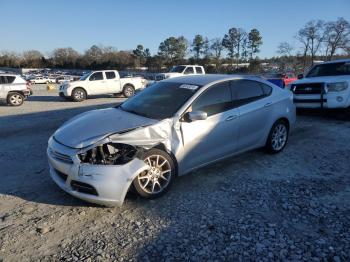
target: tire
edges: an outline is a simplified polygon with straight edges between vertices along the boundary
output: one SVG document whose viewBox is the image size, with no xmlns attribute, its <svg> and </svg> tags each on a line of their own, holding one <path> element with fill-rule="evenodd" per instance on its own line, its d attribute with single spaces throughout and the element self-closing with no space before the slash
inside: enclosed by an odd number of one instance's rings
<svg viewBox="0 0 350 262">
<path fill-rule="evenodd" d="M 130 85 L 128 85 L 128 84 L 124 86 L 123 89 L 123 93 L 124 97 L 128 98 L 134 95 L 135 91 L 134 87 Z"/>
<path fill-rule="evenodd" d="M 23 95 L 17 92 L 12 92 L 14 93 L 9 93 L 7 97 L 7 104 L 13 106 L 21 106 L 23 103 L 25 99 Z"/>
<path fill-rule="evenodd" d="M 176 174 L 176 170 L 174 162 L 171 156 L 165 152 L 161 150 L 157 149 L 151 149 L 145 153 L 143 158 L 146 163 L 151 166 L 150 170 L 142 172 L 134 179 L 133 184 L 136 191 L 140 196 L 144 198 L 151 199 L 157 198 L 163 195 L 168 191 L 172 184 Z"/>
<path fill-rule="evenodd" d="M 75 88 L 72 92 L 71 96 L 73 101 L 78 102 L 79 102 L 83 101 L 87 99 L 87 94 L 85 90 L 81 88 Z"/>
<path fill-rule="evenodd" d="M 285 120 L 279 120 L 274 123 L 274 124 L 271 129 L 265 146 L 266 151 L 271 154 L 275 154 L 280 152 L 283 150 L 287 143 L 289 135 L 289 126 L 287 121 Z"/>
</svg>

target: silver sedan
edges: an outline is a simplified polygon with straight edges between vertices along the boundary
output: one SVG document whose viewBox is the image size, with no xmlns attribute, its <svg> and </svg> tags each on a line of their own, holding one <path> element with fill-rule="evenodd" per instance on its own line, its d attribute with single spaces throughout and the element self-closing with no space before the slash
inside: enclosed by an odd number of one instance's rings
<svg viewBox="0 0 350 262">
<path fill-rule="evenodd" d="M 256 77 L 225 75 L 197 75 L 169 79 L 154 84 L 115 108 L 90 111 L 77 116 L 64 124 L 50 138 L 47 151 L 52 179 L 65 191 L 74 196 L 87 201 L 108 206 L 121 205 L 128 190 L 132 188 L 141 196 L 147 198 L 155 198 L 164 194 L 170 187 L 176 176 L 186 174 L 193 170 L 236 154 L 253 149 L 263 147 L 270 153 L 277 153 L 283 150 L 287 142 L 289 133 L 295 122 L 295 110 L 292 93 Z"/>
</svg>

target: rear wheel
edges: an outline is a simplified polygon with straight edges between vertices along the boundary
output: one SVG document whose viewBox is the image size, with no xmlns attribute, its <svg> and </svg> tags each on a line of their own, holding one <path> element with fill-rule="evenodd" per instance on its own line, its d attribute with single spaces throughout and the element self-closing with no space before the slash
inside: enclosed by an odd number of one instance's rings
<svg viewBox="0 0 350 262">
<path fill-rule="evenodd" d="M 134 87 L 130 85 L 125 85 L 123 89 L 123 95 L 127 98 L 128 98 L 134 95 L 135 91 Z"/>
<path fill-rule="evenodd" d="M 284 120 L 278 120 L 272 127 L 269 134 L 266 144 L 265 148 L 269 153 L 273 154 L 281 152 L 284 148 L 287 142 L 288 138 L 289 128 L 288 123 Z"/>
<path fill-rule="evenodd" d="M 22 94 L 15 92 L 11 93 L 7 96 L 7 103 L 12 106 L 19 106 L 23 104 L 24 100 L 24 96 Z"/>
<path fill-rule="evenodd" d="M 75 88 L 72 92 L 71 96 L 72 96 L 73 101 L 78 102 L 82 102 L 80 101 L 86 100 L 87 96 L 86 91 L 84 89 L 80 88 Z"/>
<path fill-rule="evenodd" d="M 157 149 L 152 149 L 145 153 L 144 158 L 144 162 L 149 166 L 149 170 L 145 171 L 141 173 L 134 179 L 133 184 L 138 194 L 142 197 L 151 199 L 159 197 L 168 191 L 173 181 L 175 174 L 175 167 L 174 162 L 170 155 L 161 150 Z"/>
</svg>

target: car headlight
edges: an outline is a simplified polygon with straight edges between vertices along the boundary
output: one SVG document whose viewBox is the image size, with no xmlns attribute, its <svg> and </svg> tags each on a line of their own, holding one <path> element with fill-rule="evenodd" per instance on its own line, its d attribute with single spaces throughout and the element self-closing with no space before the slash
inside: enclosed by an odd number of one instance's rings
<svg viewBox="0 0 350 262">
<path fill-rule="evenodd" d="M 131 145 L 116 143 L 109 142 L 101 145 L 99 145 L 80 154 L 77 156 L 80 158 L 81 162 L 86 163 L 98 165 L 120 165 L 125 164 L 134 159 L 137 153 L 137 149 Z"/>
<path fill-rule="evenodd" d="M 327 91 L 330 92 L 340 92 L 346 90 L 348 87 L 348 83 L 346 82 L 337 82 L 333 83 L 328 83 L 327 86 Z"/>
</svg>

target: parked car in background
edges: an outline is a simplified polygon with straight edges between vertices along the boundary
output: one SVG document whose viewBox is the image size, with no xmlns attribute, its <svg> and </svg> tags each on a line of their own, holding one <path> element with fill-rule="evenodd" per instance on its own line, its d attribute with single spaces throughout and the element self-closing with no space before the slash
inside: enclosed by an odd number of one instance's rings
<svg viewBox="0 0 350 262">
<path fill-rule="evenodd" d="M 65 82 L 68 82 L 73 81 L 74 78 L 70 76 L 60 76 L 56 78 L 55 81 L 57 84 L 61 84 Z"/>
<path fill-rule="evenodd" d="M 55 132 L 49 140 L 47 152 L 51 177 L 60 188 L 72 195 L 87 201 L 104 205 L 121 205 L 128 190 L 132 184 L 138 194 L 145 198 L 155 198 L 164 194 L 170 187 L 177 175 L 184 175 L 193 170 L 242 152 L 263 146 L 270 153 L 280 153 L 287 143 L 289 132 L 295 124 L 295 107 L 292 100 L 292 93 L 257 77 L 226 75 L 197 75 L 171 79 L 158 82 L 114 108 L 89 111 L 68 121 Z"/>
<path fill-rule="evenodd" d="M 282 74 L 283 79 L 285 87 L 286 86 L 290 84 L 298 79 L 295 75 L 296 74 L 290 73 L 284 73 L 286 74 Z"/>
<path fill-rule="evenodd" d="M 4 73 L 6 74 L 0 74 L 0 98 L 1 100 L 5 100 L 8 105 L 14 106 L 18 106 L 22 105 L 24 101 L 27 97 L 31 95 L 31 92 L 30 87 L 26 80 L 24 80 L 21 76 L 13 74 L 8 74 Z"/>
<path fill-rule="evenodd" d="M 301 75 L 297 77 L 301 78 L 286 87 L 294 93 L 294 102 L 298 108 L 346 108 L 350 114 L 350 60 L 349 58 L 344 60 L 336 60 L 315 65 L 308 72 L 305 77 Z"/>
<path fill-rule="evenodd" d="M 178 65 L 178 66 L 171 67 L 173 68 L 167 73 L 161 73 L 156 76 L 158 76 L 158 80 L 161 80 L 169 78 L 177 77 L 187 75 L 201 74 L 199 75 L 205 74 L 205 71 L 203 66 L 195 65 Z"/>
<path fill-rule="evenodd" d="M 59 88 L 59 96 L 70 99 L 74 101 L 79 102 L 87 99 L 89 95 L 114 94 L 118 94 L 122 93 L 126 97 L 130 97 L 134 95 L 135 91 L 144 88 L 146 84 L 141 77 L 132 78 L 134 77 L 120 78 L 118 71 L 114 70 L 104 70 L 102 71 L 94 71 L 87 74 L 81 77 L 79 81 L 76 81 L 68 83 L 63 83 Z"/>
<path fill-rule="evenodd" d="M 32 82 L 30 83 L 37 84 L 43 84 L 54 83 L 54 79 L 50 79 L 49 77 L 41 76 L 34 78 L 30 80 Z"/>
<path fill-rule="evenodd" d="M 280 88 L 284 88 L 285 87 L 284 82 L 283 75 L 280 73 L 266 73 L 262 75 L 262 77 L 271 83 L 272 83 L 280 87 Z"/>
</svg>

